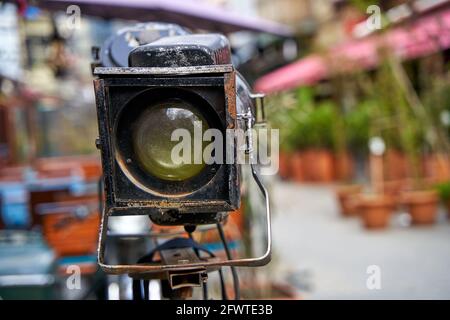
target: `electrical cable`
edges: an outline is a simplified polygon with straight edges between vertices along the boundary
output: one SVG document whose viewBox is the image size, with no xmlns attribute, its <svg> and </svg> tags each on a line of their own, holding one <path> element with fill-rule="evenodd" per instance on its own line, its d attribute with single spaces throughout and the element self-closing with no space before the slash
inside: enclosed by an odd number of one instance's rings
<svg viewBox="0 0 450 320">
<path fill-rule="evenodd" d="M 203 292 L 203 300 L 208 300 L 208 289 L 206 281 L 204 284 L 203 282 L 203 288 L 202 286 Z"/>
<path fill-rule="evenodd" d="M 220 279 L 221 289 L 222 300 L 228 300 L 227 294 L 226 291 L 224 279 L 223 275 L 222 268 L 219 268 L 218 271 Z M 207 283 L 204 283 L 203 286 L 203 298 L 204 300 L 208 300 L 208 294 Z M 194 240 L 193 237 L 193 233 L 195 229 L 196 228 L 192 229 L 187 229 L 186 231 L 190 239 Z M 196 250 L 197 255 L 199 255 L 198 251 Z"/>
<path fill-rule="evenodd" d="M 222 268 L 219 268 L 218 271 L 220 279 L 221 286 L 221 290 L 222 300 L 228 300 L 228 296 L 227 295 L 225 285 L 223 274 Z"/>
<path fill-rule="evenodd" d="M 221 223 L 217 223 L 217 227 L 219 234 L 220 237 L 224 247 L 226 255 L 228 260 L 232 260 L 231 252 L 230 251 L 226 240 L 224 231 Z M 239 280 L 237 272 L 235 267 L 234 266 L 230 266 L 230 267 L 232 274 L 234 288 L 235 296 L 235 300 L 240 300 L 240 291 Z"/>
</svg>

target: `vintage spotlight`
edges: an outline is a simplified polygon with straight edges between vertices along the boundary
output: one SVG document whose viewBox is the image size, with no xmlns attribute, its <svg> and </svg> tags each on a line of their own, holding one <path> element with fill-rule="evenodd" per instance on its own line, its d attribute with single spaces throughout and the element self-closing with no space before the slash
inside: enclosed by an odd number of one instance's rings
<svg viewBox="0 0 450 320">
<path fill-rule="evenodd" d="M 270 217 L 267 193 L 260 180 L 255 165 L 251 166 L 253 175 L 266 200 L 267 234 L 268 238 L 267 249 L 263 257 L 221 261 L 185 261 L 182 265 L 175 263 L 160 265 L 139 264 L 133 265 L 109 265 L 104 262 L 105 240 L 107 233 L 108 217 L 124 215 L 147 215 L 155 223 L 161 225 L 195 225 L 220 223 L 240 205 L 240 177 L 241 165 L 237 161 L 240 145 L 235 136 L 232 144 L 223 143 L 223 162 L 207 162 L 202 156 L 200 161 L 181 163 L 172 160 L 172 150 L 178 142 L 171 138 L 175 129 L 183 129 L 195 137 L 195 130 L 217 129 L 225 138 L 230 129 L 250 130 L 257 119 L 257 109 L 262 105 L 262 96 L 251 94 L 249 87 L 232 65 L 230 48 L 227 38 L 218 34 L 190 34 L 185 30 L 173 25 L 157 24 L 144 24 L 121 33 L 102 48 L 103 60 L 94 70 L 94 83 L 98 116 L 99 136 L 96 143 L 101 152 L 103 171 L 105 202 L 103 208 L 99 247 L 99 264 L 105 271 L 115 273 L 133 273 L 227 265 L 234 266 L 252 266 L 263 265 L 269 262 L 271 241 L 270 228 Z M 201 142 L 198 146 L 195 138 L 191 150 L 191 160 L 203 152 L 207 143 Z M 246 155 L 252 156 L 252 139 L 247 134 L 244 145 Z M 128 66 L 124 65 L 124 51 L 128 58 Z M 115 59 L 120 63 L 103 63 Z M 114 54 L 114 47 L 122 48 Z"/>
</svg>

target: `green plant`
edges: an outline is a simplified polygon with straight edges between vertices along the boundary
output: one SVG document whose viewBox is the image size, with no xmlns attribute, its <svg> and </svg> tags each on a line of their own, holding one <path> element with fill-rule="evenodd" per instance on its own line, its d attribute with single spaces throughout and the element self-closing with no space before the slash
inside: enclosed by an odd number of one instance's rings
<svg viewBox="0 0 450 320">
<path fill-rule="evenodd" d="M 315 106 L 313 105 L 306 105 L 297 107 L 291 114 L 291 118 L 293 122 L 291 133 L 289 137 L 289 143 L 295 150 L 302 150 L 312 148 L 320 148 L 332 150 L 335 150 L 336 146 L 336 120 L 339 115 L 336 111 L 335 105 L 330 101 L 324 101 Z"/>
<path fill-rule="evenodd" d="M 435 188 L 435 189 L 438 193 L 442 201 L 446 203 L 449 201 L 450 201 L 450 181 L 442 183 L 436 185 Z"/>
<path fill-rule="evenodd" d="M 346 114 L 344 119 L 347 142 L 348 147 L 353 150 L 359 152 L 367 150 L 370 133 L 370 124 L 372 112 L 376 106 L 375 102 L 372 100 L 366 99 L 361 102 L 355 106 Z"/>
<path fill-rule="evenodd" d="M 280 149 L 289 152 L 311 148 L 316 148 L 332 146 L 331 140 L 330 125 L 334 123 L 331 118 L 332 108 L 321 105 L 316 105 L 315 100 L 315 93 L 313 87 L 301 87 L 294 90 L 270 96 L 267 101 L 268 111 L 267 117 L 272 127 L 280 130 Z"/>
<path fill-rule="evenodd" d="M 292 118 L 292 114 L 297 107 L 297 99 L 295 91 L 288 91 L 269 95 L 266 99 L 266 115 L 268 122 L 272 128 L 279 130 L 280 145 L 280 149 L 288 152 L 293 151 L 294 147 L 291 143 L 290 137 L 292 133 L 294 122 Z"/>
<path fill-rule="evenodd" d="M 416 187 L 420 188 L 423 185 L 420 167 L 420 158 L 426 143 L 426 132 L 431 130 L 426 112 L 417 100 L 415 91 L 410 86 L 410 81 L 402 63 L 390 53 L 385 55 L 383 62 L 377 73 L 377 78 L 381 100 L 386 109 L 386 116 L 390 118 L 390 124 L 391 132 L 394 136 L 388 136 L 396 144 L 396 148 L 401 150 L 407 155 L 412 171 L 413 178 L 415 179 Z M 425 113 L 422 117 L 418 116 L 418 110 Z"/>
<path fill-rule="evenodd" d="M 435 152 L 445 152 L 445 143 L 442 143 L 442 140 L 448 139 L 450 132 L 450 124 L 448 115 L 450 115 L 450 74 L 448 69 L 448 65 L 445 64 L 443 53 L 437 53 L 419 61 L 418 83 L 420 89 L 418 93 L 425 109 L 429 111 L 430 122 L 436 129 L 436 135 L 439 141 Z"/>
</svg>

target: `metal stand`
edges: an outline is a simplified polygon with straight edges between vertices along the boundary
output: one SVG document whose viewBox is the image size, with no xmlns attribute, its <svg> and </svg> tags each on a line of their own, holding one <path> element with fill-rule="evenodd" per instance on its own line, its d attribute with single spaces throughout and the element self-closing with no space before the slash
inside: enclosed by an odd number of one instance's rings
<svg viewBox="0 0 450 320">
<path fill-rule="evenodd" d="M 253 267 L 266 265 L 271 260 L 271 250 L 272 240 L 270 214 L 270 210 L 268 193 L 260 179 L 254 165 L 251 164 L 252 175 L 258 186 L 264 198 L 266 208 L 265 213 L 267 233 L 267 246 L 264 254 L 255 258 L 249 258 L 222 260 L 215 258 L 208 258 L 200 261 L 191 259 L 180 259 L 184 261 L 170 259 L 164 263 L 141 263 L 129 265 L 110 265 L 105 262 L 105 248 L 108 226 L 108 216 L 103 208 L 102 212 L 102 218 L 100 228 L 100 232 L 98 250 L 98 262 L 100 266 L 105 272 L 113 274 L 139 274 L 169 272 L 192 272 L 215 267 L 228 266 Z"/>
</svg>

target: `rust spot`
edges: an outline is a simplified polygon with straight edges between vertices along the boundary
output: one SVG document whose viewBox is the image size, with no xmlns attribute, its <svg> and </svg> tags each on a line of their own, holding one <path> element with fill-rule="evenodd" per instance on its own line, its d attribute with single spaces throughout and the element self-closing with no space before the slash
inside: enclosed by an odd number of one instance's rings
<svg viewBox="0 0 450 320">
<path fill-rule="evenodd" d="M 224 83 L 225 97 L 227 109 L 227 115 L 230 119 L 227 119 L 227 129 L 234 129 L 236 125 L 237 118 L 236 99 L 236 75 L 235 71 L 224 74 Z"/>
</svg>

